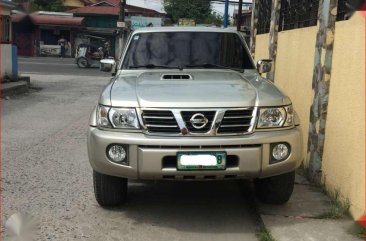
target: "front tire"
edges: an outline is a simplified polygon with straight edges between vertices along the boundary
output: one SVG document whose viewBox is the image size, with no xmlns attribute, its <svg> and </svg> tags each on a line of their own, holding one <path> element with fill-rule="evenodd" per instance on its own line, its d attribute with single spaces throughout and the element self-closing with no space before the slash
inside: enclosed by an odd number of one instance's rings
<svg viewBox="0 0 366 241">
<path fill-rule="evenodd" d="M 125 202 L 127 194 L 127 188 L 128 180 L 125 178 L 116 177 L 103 174 L 93 171 L 93 177 L 94 189 L 95 197 L 99 205 L 104 207 L 121 205 Z"/>
<path fill-rule="evenodd" d="M 295 172 L 291 172 L 284 174 L 280 175 L 262 179 L 256 179 L 254 182 L 255 191 L 257 196 L 262 202 L 270 204 L 283 204 L 287 202 L 290 198 L 293 192 L 295 180 Z"/>
<path fill-rule="evenodd" d="M 88 60 L 86 58 L 82 57 L 80 57 L 77 61 L 77 66 L 80 68 L 87 68 L 89 64 L 88 65 Z"/>
</svg>

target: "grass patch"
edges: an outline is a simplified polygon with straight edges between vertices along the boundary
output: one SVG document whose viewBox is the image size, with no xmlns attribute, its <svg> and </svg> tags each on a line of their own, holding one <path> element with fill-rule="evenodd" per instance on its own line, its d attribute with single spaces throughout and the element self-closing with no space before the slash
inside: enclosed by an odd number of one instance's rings
<svg viewBox="0 0 366 241">
<path fill-rule="evenodd" d="M 257 235 L 256 235 L 259 241 L 275 241 L 275 240 L 268 229 L 264 227 L 264 228 L 261 229 Z"/>
<path fill-rule="evenodd" d="M 330 209 L 319 215 L 315 218 L 324 219 L 339 219 L 345 217 L 349 215 L 349 212 L 350 204 L 348 200 L 345 201 L 340 198 L 339 192 L 333 192 L 325 191 L 326 193 L 330 198 Z M 326 190 L 324 186 L 322 190 Z"/>
<path fill-rule="evenodd" d="M 317 177 L 315 177 L 311 174 L 309 169 L 303 166 L 297 170 L 298 174 L 303 176 L 312 183 L 313 188 L 322 192 L 330 198 L 330 205 L 329 210 L 321 214 L 314 218 L 323 219 L 339 219 L 344 217 L 349 216 L 350 202 L 341 198 L 339 192 L 337 191 L 331 191 L 325 187 L 325 178 L 324 176 L 322 181 Z"/>
</svg>

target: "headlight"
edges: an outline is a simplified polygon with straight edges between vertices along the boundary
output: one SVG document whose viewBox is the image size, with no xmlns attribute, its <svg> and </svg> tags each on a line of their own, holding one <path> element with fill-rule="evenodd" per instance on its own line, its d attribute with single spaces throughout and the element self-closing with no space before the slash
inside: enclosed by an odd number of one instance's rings
<svg viewBox="0 0 366 241">
<path fill-rule="evenodd" d="M 105 106 L 98 106 L 97 113 L 97 122 L 98 126 L 103 127 L 110 128 L 112 127 L 109 121 L 108 116 L 108 115 L 110 108 Z"/>
<path fill-rule="evenodd" d="M 117 108 L 111 108 L 109 112 L 109 120 L 110 120 L 113 127 L 116 128 L 125 129 L 123 128 L 132 129 L 138 129 L 140 128 L 138 118 L 135 109 Z"/>
<path fill-rule="evenodd" d="M 103 106 L 99 106 L 97 111 L 98 111 L 97 115 L 98 121 L 97 119 L 98 126 L 106 128 L 127 129 L 139 129 L 140 127 L 138 119 L 136 112 L 136 110 L 131 108 L 114 108 Z"/>
<path fill-rule="evenodd" d="M 259 118 L 257 126 L 257 128 L 273 128 L 288 127 L 293 126 L 293 122 L 294 120 L 293 115 L 293 111 L 292 106 L 285 106 L 287 107 L 271 108 L 261 108 L 259 112 Z"/>
</svg>

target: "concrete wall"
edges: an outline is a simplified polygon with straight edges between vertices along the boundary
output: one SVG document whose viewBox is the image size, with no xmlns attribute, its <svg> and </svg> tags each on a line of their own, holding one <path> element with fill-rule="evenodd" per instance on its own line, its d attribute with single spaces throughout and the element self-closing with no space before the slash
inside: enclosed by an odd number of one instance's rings
<svg viewBox="0 0 366 241">
<path fill-rule="evenodd" d="M 17 73 L 17 69 L 13 67 L 16 67 L 16 63 L 13 62 L 17 59 L 16 54 L 14 57 L 13 46 L 10 44 L 0 44 L 1 51 L 1 63 L 0 67 L 1 69 L 0 71 L 1 75 L 1 79 L 5 76 L 11 77 L 16 77 Z"/>
<path fill-rule="evenodd" d="M 361 14 L 356 14 L 353 18 L 347 21 L 337 22 L 336 27 L 332 77 L 330 91 L 328 115 L 326 132 L 325 151 L 323 161 L 323 179 L 329 190 L 339 191 L 342 196 L 350 201 L 351 205 L 350 211 L 355 220 L 363 214 L 365 203 L 365 149 L 365 118 L 364 113 L 365 107 L 365 22 Z M 313 99 L 312 82 L 315 46 L 317 27 L 304 28 L 280 32 L 278 36 L 278 44 L 275 83 L 291 98 L 295 108 L 300 117 L 302 129 L 304 133 L 304 148 L 305 166 L 306 160 L 310 108 Z M 257 35 L 255 59 L 268 58 L 269 54 L 268 49 L 269 34 Z"/>
<path fill-rule="evenodd" d="M 324 153 L 323 168 L 324 179 L 327 186 L 332 189 L 339 190 L 343 196 L 348 198 L 351 202 L 351 213 L 356 219 L 363 214 L 365 206 L 365 20 L 361 15 L 357 14 L 351 20 L 343 22 L 337 22 L 336 27 L 332 77 L 330 91 Z"/>
</svg>

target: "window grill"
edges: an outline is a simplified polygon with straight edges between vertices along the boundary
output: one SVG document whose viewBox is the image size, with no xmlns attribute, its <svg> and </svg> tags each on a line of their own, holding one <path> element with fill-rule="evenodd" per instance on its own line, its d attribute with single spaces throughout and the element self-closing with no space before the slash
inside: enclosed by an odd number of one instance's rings
<svg viewBox="0 0 366 241">
<path fill-rule="evenodd" d="M 348 8 L 346 6 L 346 0 L 338 0 L 337 17 L 337 19 L 335 20 L 340 21 L 347 20 L 349 16 L 348 16 L 347 12 L 348 14 Z"/>
<path fill-rule="evenodd" d="M 318 17 L 319 4 L 319 0 L 281 0 L 281 4 L 279 24 L 279 31 L 282 31 L 300 28 L 315 26 L 317 25 Z M 272 4 L 272 0 L 259 0 L 258 6 L 259 10 L 258 23 L 258 34 L 268 33 L 270 29 L 271 13 Z M 350 11 L 346 5 L 347 0 L 338 0 L 338 4 L 337 21 L 347 20 L 350 16 Z"/>
<path fill-rule="evenodd" d="M 258 3 L 258 21 L 257 32 L 258 34 L 262 34 L 269 33 L 270 27 L 271 16 L 272 0 L 259 0 Z"/>
<path fill-rule="evenodd" d="M 317 22 L 317 18 L 319 5 L 319 0 L 281 0 L 281 5 L 279 25 L 279 31 L 289 30 L 294 29 L 313 26 L 316 26 Z"/>
<path fill-rule="evenodd" d="M 0 15 L 0 32 L 2 36 L 0 36 L 0 42 L 3 43 L 10 43 L 10 29 L 11 21 L 10 16 Z"/>
</svg>

